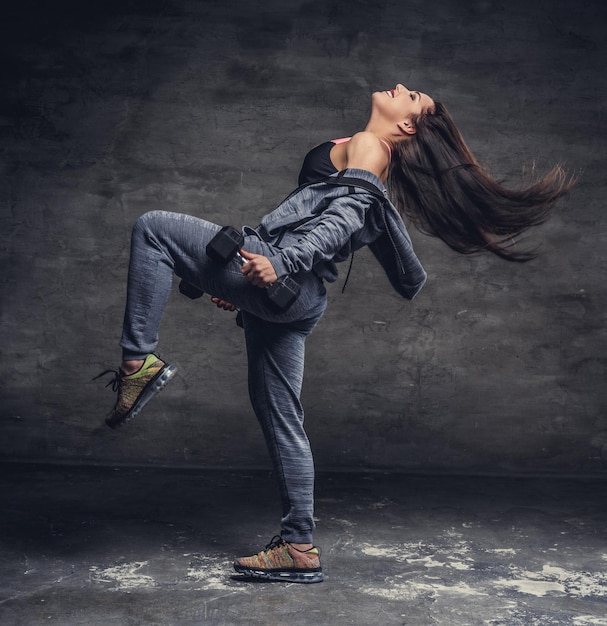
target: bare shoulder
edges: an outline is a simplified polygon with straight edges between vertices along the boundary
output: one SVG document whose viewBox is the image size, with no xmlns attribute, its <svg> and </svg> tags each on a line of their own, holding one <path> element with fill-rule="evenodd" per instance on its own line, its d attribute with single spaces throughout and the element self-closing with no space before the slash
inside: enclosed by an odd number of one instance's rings
<svg viewBox="0 0 607 626">
<path fill-rule="evenodd" d="M 384 180 L 389 163 L 389 156 L 385 144 L 373 133 L 365 131 L 354 134 L 351 139 L 346 145 L 346 155 L 347 167 L 368 170 Z"/>
<path fill-rule="evenodd" d="M 353 135 L 347 144 L 348 151 L 353 153 L 359 150 L 363 150 L 367 152 L 372 151 L 376 151 L 381 154 L 381 153 L 385 152 L 385 148 L 379 138 L 374 133 L 367 131 L 362 131 Z"/>
</svg>

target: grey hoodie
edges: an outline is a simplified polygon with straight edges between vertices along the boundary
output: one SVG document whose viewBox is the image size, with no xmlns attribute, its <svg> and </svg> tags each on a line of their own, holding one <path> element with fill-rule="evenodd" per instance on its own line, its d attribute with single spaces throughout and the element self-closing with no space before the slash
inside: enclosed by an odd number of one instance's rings
<svg viewBox="0 0 607 626">
<path fill-rule="evenodd" d="M 325 181 L 303 186 L 288 197 L 274 210 L 262 218 L 258 231 L 262 238 L 277 247 L 277 254 L 269 258 L 278 276 L 312 271 L 327 282 L 334 282 L 338 274 L 336 264 L 345 260 L 350 254 L 367 245 L 381 264 L 395 290 L 405 298 L 413 299 L 425 283 L 427 276 L 413 250 L 409 234 L 398 212 L 387 198 L 387 192 L 381 180 L 369 171 L 349 168 L 332 176 Z M 349 185 L 333 184 L 342 176 L 359 179 L 377 187 L 377 194 L 355 183 Z"/>
</svg>

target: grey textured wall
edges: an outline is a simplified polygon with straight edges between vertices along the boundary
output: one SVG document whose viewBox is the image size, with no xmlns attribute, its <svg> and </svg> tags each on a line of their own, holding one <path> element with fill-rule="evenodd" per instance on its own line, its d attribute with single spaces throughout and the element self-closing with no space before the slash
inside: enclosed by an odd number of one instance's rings
<svg viewBox="0 0 607 626">
<path fill-rule="evenodd" d="M 25 0 L 12 8 L 3 24 L 2 155 L 2 427 L 0 449 L 3 459 L 87 463 L 144 463 L 231 467 L 266 467 L 266 451 L 248 403 L 242 334 L 231 316 L 204 301 L 190 302 L 174 291 L 163 325 L 159 353 L 180 365 L 179 378 L 134 422 L 115 434 L 101 425 L 114 395 L 91 377 L 118 363 L 130 226 L 147 209 L 166 209 L 191 213 L 220 223 L 253 224 L 294 188 L 301 157 L 317 142 L 359 131 L 367 120 L 370 92 L 402 82 L 446 102 L 479 159 L 499 177 L 517 184 L 522 166 L 536 162 L 541 172 L 561 161 L 581 174 L 580 183 L 552 220 L 531 237 L 544 243 L 541 259 L 520 267 L 486 256 L 457 256 L 440 242 L 413 231 L 415 247 L 430 276 L 427 286 L 412 304 L 394 294 L 373 257 L 365 251 L 356 255 L 347 290 L 340 293 L 346 269 L 331 290 L 329 312 L 309 341 L 304 399 L 308 429 L 319 467 L 502 472 L 604 472 L 607 467 L 605 284 L 606 5 L 602 0 L 486 1 L 253 0 L 239 3 L 189 0 L 37 3 Z"/>
</svg>

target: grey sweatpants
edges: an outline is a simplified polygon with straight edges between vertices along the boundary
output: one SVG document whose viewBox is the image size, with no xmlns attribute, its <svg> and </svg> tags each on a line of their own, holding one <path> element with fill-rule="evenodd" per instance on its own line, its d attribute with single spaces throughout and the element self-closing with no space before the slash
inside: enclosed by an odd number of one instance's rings
<svg viewBox="0 0 607 626">
<path fill-rule="evenodd" d="M 232 303 L 241 309 L 247 349 L 250 396 L 253 408 L 262 428 L 279 485 L 283 511 L 281 534 L 285 540 L 297 543 L 310 543 L 314 529 L 313 508 L 314 466 L 309 442 L 303 427 L 304 415 L 300 400 L 304 366 L 305 338 L 317 324 L 326 307 L 326 292 L 321 280 L 313 272 L 293 276 L 302 287 L 298 299 L 286 312 L 276 312 L 269 308 L 264 290 L 250 285 L 234 261 L 222 267 L 206 256 L 206 245 L 221 227 L 196 217 L 163 211 L 152 211 L 139 218 L 133 227 L 126 307 L 121 344 L 124 359 L 141 359 L 156 349 L 162 316 L 171 291 L 172 279 L 174 274 L 207 293 Z M 249 228 L 243 247 L 246 251 L 271 257 L 278 252 Z"/>
</svg>

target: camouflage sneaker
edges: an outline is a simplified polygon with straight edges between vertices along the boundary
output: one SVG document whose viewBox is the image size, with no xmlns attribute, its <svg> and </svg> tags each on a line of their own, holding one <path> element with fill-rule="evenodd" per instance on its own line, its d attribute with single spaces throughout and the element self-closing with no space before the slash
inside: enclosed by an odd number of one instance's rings
<svg viewBox="0 0 607 626">
<path fill-rule="evenodd" d="M 298 550 L 279 536 L 275 536 L 265 549 L 254 556 L 238 558 L 234 562 L 234 567 L 236 571 L 248 577 L 270 581 L 276 581 L 302 583 L 313 583 L 322 582 L 324 578 L 320 564 L 320 554 L 317 546 L 305 551 Z"/>
<path fill-rule="evenodd" d="M 149 354 L 145 360 L 140 370 L 127 376 L 122 370 L 107 370 L 96 377 L 94 380 L 109 373 L 115 373 L 115 378 L 108 383 L 118 395 L 116 404 L 105 420 L 106 424 L 111 428 L 115 428 L 138 414 L 154 395 L 164 388 L 177 371 L 176 367 L 165 363 L 154 354 Z"/>
</svg>

